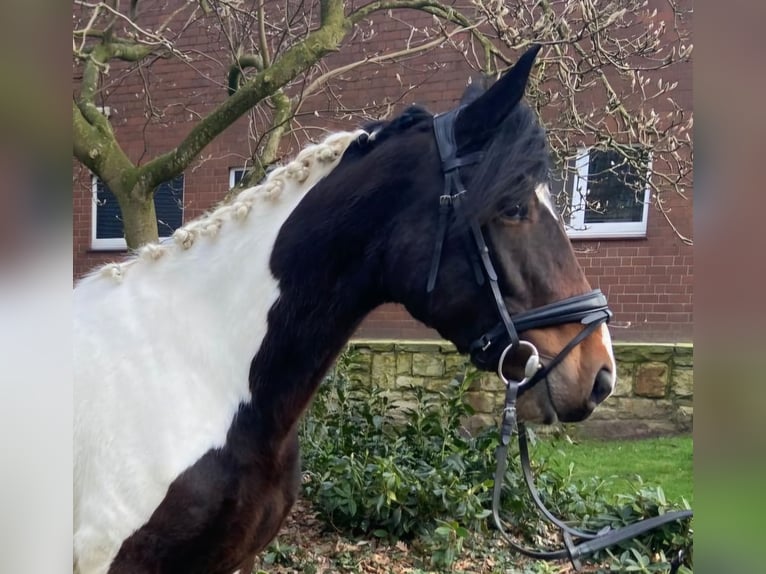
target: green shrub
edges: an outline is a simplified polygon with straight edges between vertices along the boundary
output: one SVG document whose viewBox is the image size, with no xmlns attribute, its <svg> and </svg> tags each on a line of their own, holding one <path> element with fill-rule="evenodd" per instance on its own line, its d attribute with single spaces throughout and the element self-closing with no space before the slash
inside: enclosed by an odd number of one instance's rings
<svg viewBox="0 0 766 574">
<path fill-rule="evenodd" d="M 418 538 L 430 546 L 436 563 L 445 567 L 460 555 L 467 532 L 487 534 L 498 440 L 495 428 L 470 437 L 460 423 L 474 412 L 464 399 L 474 375 L 470 373 L 462 380 L 454 380 L 440 392 L 428 392 L 421 388 L 397 389 L 407 393 L 407 404 L 397 406 L 387 391 L 352 383 L 345 372 L 351 356 L 344 356 L 321 386 L 316 399 L 302 425 L 301 436 L 305 474 L 304 493 L 330 527 L 355 535 L 369 535 L 390 540 Z M 677 508 L 666 500 L 661 489 L 644 486 L 638 476 L 635 491 L 610 499 L 601 495 L 602 480 L 596 477 L 585 480 L 573 480 L 571 471 L 562 474 L 549 467 L 544 458 L 533 462 L 537 487 L 550 509 L 580 528 L 599 529 L 606 525 L 616 527 Z M 594 558 L 611 561 L 615 568 L 643 571 L 645 558 L 654 572 L 668 567 L 663 551 L 692 546 L 688 524 L 672 523 Z M 521 476 L 517 451 L 512 454 L 503 486 L 502 511 L 508 528 L 525 542 L 539 547 L 540 541 L 549 541 L 551 531 L 537 513 Z"/>
<path fill-rule="evenodd" d="M 454 381 L 441 393 L 431 394 L 418 387 L 410 389 L 413 407 L 396 410 L 384 390 L 352 386 L 341 369 L 336 376 L 328 378 L 322 387 L 302 430 L 303 455 L 307 478 L 304 490 L 325 519 L 336 528 L 394 539 L 432 531 L 439 519 L 450 519 L 473 529 L 481 529 L 488 512 L 485 508 L 492 482 L 483 471 L 489 463 L 490 450 L 460 430 L 460 419 L 473 413 L 462 399 L 470 381 Z"/>
</svg>

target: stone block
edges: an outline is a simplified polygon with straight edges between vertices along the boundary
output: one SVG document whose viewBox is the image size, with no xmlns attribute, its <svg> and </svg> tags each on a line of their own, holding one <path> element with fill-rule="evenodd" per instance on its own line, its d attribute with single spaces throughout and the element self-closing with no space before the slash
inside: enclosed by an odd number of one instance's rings
<svg viewBox="0 0 766 574">
<path fill-rule="evenodd" d="M 477 434 L 488 427 L 493 427 L 497 425 L 497 421 L 494 416 L 488 414 L 478 413 L 469 417 L 463 422 L 463 426 L 473 435 Z"/>
<path fill-rule="evenodd" d="M 444 355 L 445 372 L 450 375 L 453 376 L 458 373 L 464 372 L 468 363 L 467 357 L 457 354 Z"/>
<path fill-rule="evenodd" d="M 635 368 L 635 364 L 620 362 L 617 365 L 617 379 L 614 391 L 612 396 L 619 397 L 632 396 L 633 392 L 633 383 Z"/>
<path fill-rule="evenodd" d="M 505 391 L 501 392 L 490 392 L 490 396 L 491 396 L 494 404 L 494 408 L 493 412 L 500 414 L 503 410 L 505 406 Z"/>
<path fill-rule="evenodd" d="M 382 352 L 373 354 L 372 358 L 371 373 L 372 383 L 384 388 L 390 388 L 394 385 L 396 369 L 396 355 L 392 352 Z"/>
<path fill-rule="evenodd" d="M 417 410 L 418 406 L 418 400 L 410 396 L 395 396 L 390 398 L 390 404 L 399 412 L 395 414 L 394 419 L 403 422 L 408 412 Z"/>
<path fill-rule="evenodd" d="M 350 381 L 366 386 L 371 384 L 371 376 L 372 354 L 368 349 L 359 349 L 352 352 L 348 355 L 348 361 L 344 368 L 345 374 Z"/>
<path fill-rule="evenodd" d="M 680 406 L 677 411 L 676 416 L 676 420 L 679 431 L 687 432 L 692 430 L 693 426 L 693 406 Z"/>
<path fill-rule="evenodd" d="M 402 342 L 396 343 L 396 350 L 398 351 L 412 353 L 425 353 L 430 354 L 435 353 L 439 353 L 440 347 L 440 341 L 411 342 Z"/>
<path fill-rule="evenodd" d="M 634 343 L 628 344 L 623 344 L 617 343 L 613 345 L 615 357 L 618 363 L 622 361 L 632 363 L 657 362 L 667 362 L 674 356 L 674 346 L 670 345 L 654 344 L 638 344 Z"/>
<path fill-rule="evenodd" d="M 365 347 L 369 349 L 374 352 L 385 352 L 394 351 L 395 343 L 394 341 L 365 341 L 359 344 L 360 347 Z"/>
<path fill-rule="evenodd" d="M 618 404 L 613 404 L 611 401 L 607 401 L 596 408 L 587 420 L 618 420 L 620 413 L 620 409 Z"/>
<path fill-rule="evenodd" d="M 671 401 L 646 398 L 637 398 L 616 398 L 613 405 L 616 410 L 618 418 L 624 420 L 633 418 L 648 421 L 668 421 L 672 419 L 675 409 L 674 405 Z"/>
<path fill-rule="evenodd" d="M 414 353 L 412 356 L 412 373 L 417 376 L 440 377 L 444 375 L 445 369 L 444 357 L 438 354 L 430 353 Z"/>
<path fill-rule="evenodd" d="M 666 396 L 668 380 L 668 366 L 666 363 L 652 362 L 640 364 L 637 366 L 634 391 L 637 396 L 658 398 Z"/>
<path fill-rule="evenodd" d="M 439 348 L 442 353 L 449 354 L 458 354 L 455 346 L 451 343 L 447 341 L 440 341 Z"/>
<path fill-rule="evenodd" d="M 672 391 L 675 396 L 686 399 L 693 397 L 693 369 L 689 368 L 679 368 L 677 367 L 673 369 L 672 378 Z"/>
<path fill-rule="evenodd" d="M 368 349 L 358 349 L 350 352 L 348 356 L 348 361 L 346 365 L 347 372 L 352 373 L 370 373 L 372 360 L 372 352 Z"/>
<path fill-rule="evenodd" d="M 352 373 L 347 375 L 348 381 L 352 383 L 356 386 L 362 387 L 366 387 L 371 385 L 370 374 L 354 374 Z"/>
<path fill-rule="evenodd" d="M 609 437 L 650 436 L 691 430 L 693 418 L 693 345 L 622 344 L 618 342 L 614 347 L 618 365 L 617 382 L 614 393 L 604 404 L 599 406 L 588 420 L 574 425 L 579 429 L 585 426 L 584 436 L 602 435 Z M 467 400 L 478 413 L 467 422 L 474 430 L 494 423 L 502 408 L 505 387 L 493 373 L 478 373 L 470 364 L 467 357 L 456 352 L 451 344 L 443 341 L 385 341 L 361 340 L 351 343 L 345 372 L 351 380 L 383 387 L 400 407 L 417 407 L 416 394 L 406 389 L 411 386 L 423 388 L 430 393 L 445 392 L 454 376 L 466 374 L 472 381 Z"/>
<path fill-rule="evenodd" d="M 466 403 L 470 405 L 477 413 L 493 413 L 497 412 L 494 397 L 490 394 L 482 392 L 468 392 L 465 396 Z"/>
<path fill-rule="evenodd" d="M 405 352 L 396 352 L 396 375 L 412 375 L 412 354 Z"/>
<path fill-rule="evenodd" d="M 693 346 L 690 344 L 678 344 L 674 350 L 673 362 L 675 366 L 689 367 L 693 367 Z"/>
<path fill-rule="evenodd" d="M 402 390 L 406 389 L 410 387 L 422 387 L 426 388 L 427 379 L 423 377 L 416 377 L 405 375 L 397 375 L 395 381 L 395 388 Z"/>
<path fill-rule="evenodd" d="M 428 391 L 435 392 L 442 392 L 446 391 L 450 384 L 453 378 L 437 377 L 424 377 L 424 386 Z"/>
<path fill-rule="evenodd" d="M 490 373 L 485 373 L 472 371 L 470 376 L 473 377 L 469 390 L 474 391 L 498 392 L 505 393 L 505 385 L 499 380 L 497 376 Z"/>
<path fill-rule="evenodd" d="M 344 351 L 348 353 L 353 353 L 357 352 L 361 350 L 369 351 L 370 350 L 368 342 L 359 340 L 349 341 Z"/>
</svg>

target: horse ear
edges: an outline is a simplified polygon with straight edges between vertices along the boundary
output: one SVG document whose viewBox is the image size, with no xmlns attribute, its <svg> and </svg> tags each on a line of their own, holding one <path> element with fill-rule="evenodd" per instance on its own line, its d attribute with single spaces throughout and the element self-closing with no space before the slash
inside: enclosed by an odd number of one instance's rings
<svg viewBox="0 0 766 574">
<path fill-rule="evenodd" d="M 483 94 L 469 103 L 459 114 L 456 120 L 456 134 L 460 146 L 482 146 L 523 97 L 532 66 L 541 47 L 540 45 L 534 45 L 524 53 L 514 66 L 509 70 L 491 87 Z M 465 93 L 462 99 L 467 99 Z"/>
<path fill-rule="evenodd" d="M 488 79 L 484 76 L 477 75 L 473 75 L 465 89 L 460 101 L 459 106 L 462 107 L 469 105 L 476 100 L 486 92 Z"/>
</svg>

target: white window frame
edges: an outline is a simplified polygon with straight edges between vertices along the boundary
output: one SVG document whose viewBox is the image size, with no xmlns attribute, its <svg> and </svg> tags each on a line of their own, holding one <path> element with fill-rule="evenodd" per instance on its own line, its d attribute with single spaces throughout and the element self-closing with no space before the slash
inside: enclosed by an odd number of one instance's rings
<svg viewBox="0 0 766 574">
<path fill-rule="evenodd" d="M 127 250 L 127 244 L 125 238 L 97 238 L 97 227 L 98 199 L 97 194 L 99 177 L 92 174 L 92 197 L 91 228 L 91 249 L 96 250 Z"/>
<path fill-rule="evenodd" d="M 243 176 L 246 171 L 246 167 L 233 167 L 229 169 L 229 189 L 232 189 L 235 185 L 235 175 L 237 171 L 241 171 Z"/>
<path fill-rule="evenodd" d="M 97 216 L 98 202 L 97 193 L 99 177 L 92 174 L 92 192 L 91 231 L 91 249 L 95 251 L 103 251 L 128 250 L 127 243 L 124 237 L 120 238 L 97 238 Z M 170 236 L 164 236 L 160 235 L 159 240 L 167 239 Z M 184 189 L 186 184 L 184 180 Z"/>
<path fill-rule="evenodd" d="M 570 199 L 571 214 L 567 226 L 567 233 L 570 238 L 595 239 L 614 238 L 641 238 L 646 237 L 650 200 L 650 186 L 648 182 L 644 192 L 642 218 L 640 222 L 611 222 L 585 223 L 585 213 L 590 157 L 590 148 L 578 148 L 578 153 L 575 164 L 575 171 Z M 650 154 L 647 164 L 647 174 L 651 174 L 652 164 L 652 159 Z"/>
</svg>

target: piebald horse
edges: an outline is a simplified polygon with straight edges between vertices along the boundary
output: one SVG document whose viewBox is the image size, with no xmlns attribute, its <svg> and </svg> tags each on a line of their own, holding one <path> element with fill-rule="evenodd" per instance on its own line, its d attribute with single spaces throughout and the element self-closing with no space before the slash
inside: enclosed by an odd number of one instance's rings
<svg viewBox="0 0 766 574">
<path fill-rule="evenodd" d="M 178 230 L 167 242 L 144 246 L 126 260 L 102 267 L 80 281 L 74 290 L 75 408 L 74 431 L 74 572 L 81 574 L 231 574 L 241 569 L 274 538 L 294 502 L 299 486 L 298 422 L 322 378 L 364 317 L 383 302 L 400 302 L 416 319 L 435 329 L 482 368 L 496 369 L 504 345 L 474 342 L 498 323 L 498 304 L 512 316 L 591 292 L 553 205 L 548 186 L 549 157 L 543 128 L 522 98 L 537 50 L 530 50 L 490 88 L 453 112 L 453 165 L 445 165 L 434 135 L 435 116 L 414 106 L 395 119 L 352 132 L 334 134 L 300 152 L 292 162 L 271 172 L 265 181 Z M 606 324 L 600 324 L 559 357 L 540 383 L 518 398 L 519 419 L 546 423 L 583 420 L 613 390 L 616 369 Z M 579 322 L 530 327 L 521 335 L 539 349 L 542 363 L 551 362 L 584 328 Z M 462 188 L 451 194 L 461 210 L 445 210 L 445 170 L 458 168 Z M 467 242 L 473 228 L 487 248 L 479 256 Z M 524 367 L 509 360 L 508 371 Z"/>
</svg>

